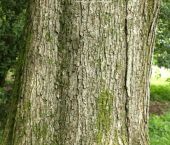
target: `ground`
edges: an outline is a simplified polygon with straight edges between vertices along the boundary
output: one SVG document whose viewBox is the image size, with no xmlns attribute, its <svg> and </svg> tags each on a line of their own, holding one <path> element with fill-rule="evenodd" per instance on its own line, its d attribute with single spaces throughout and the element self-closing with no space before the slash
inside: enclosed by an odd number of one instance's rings
<svg viewBox="0 0 170 145">
<path fill-rule="evenodd" d="M 163 115 L 165 113 L 169 110 L 170 110 L 170 102 L 168 101 L 167 103 L 166 101 L 162 102 L 155 101 L 151 101 L 150 104 L 150 109 L 149 107 L 150 112 L 149 110 L 150 114 L 161 115 Z"/>
</svg>

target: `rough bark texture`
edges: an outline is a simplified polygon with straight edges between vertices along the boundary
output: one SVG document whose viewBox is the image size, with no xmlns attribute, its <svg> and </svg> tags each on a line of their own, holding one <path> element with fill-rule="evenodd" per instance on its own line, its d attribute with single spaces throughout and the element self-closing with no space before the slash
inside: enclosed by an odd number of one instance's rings
<svg viewBox="0 0 170 145">
<path fill-rule="evenodd" d="M 4 144 L 15 145 L 53 145 L 55 140 L 54 138 L 55 130 L 54 131 L 55 123 L 56 110 L 57 106 L 56 79 L 57 66 L 56 64 L 57 60 L 58 44 L 59 20 L 59 12 L 60 5 L 58 1 L 54 0 L 47 1 L 41 0 L 31 1 L 30 2 L 28 13 L 28 22 L 26 44 L 20 59 L 20 66 L 16 81 L 17 86 L 15 92 L 12 104 L 12 110 L 7 123 L 7 127 L 13 128 L 8 131 L 8 128 L 5 132 L 5 139 Z M 17 101 L 17 109 L 15 105 Z"/>
<path fill-rule="evenodd" d="M 18 104 L 16 112 L 15 122 L 12 128 L 12 132 L 10 145 L 148 145 L 148 116 L 149 94 L 149 82 L 151 59 L 153 48 L 155 27 L 159 4 L 158 0 L 145 0 L 141 1 L 133 0 L 91 1 L 50 0 L 48 1 L 36 0 L 30 4 L 31 16 L 25 54 L 24 59 L 24 65 L 20 81 Z"/>
</svg>

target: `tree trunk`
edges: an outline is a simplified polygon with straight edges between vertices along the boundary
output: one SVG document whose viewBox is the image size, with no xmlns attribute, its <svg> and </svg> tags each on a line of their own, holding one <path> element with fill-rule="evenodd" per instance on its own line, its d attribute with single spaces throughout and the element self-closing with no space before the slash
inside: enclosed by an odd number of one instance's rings
<svg viewBox="0 0 170 145">
<path fill-rule="evenodd" d="M 57 64 L 58 55 L 57 57 L 58 47 L 58 35 L 60 27 L 59 26 L 59 8 L 60 6 L 58 0 L 50 1 L 37 0 L 33 1 L 32 0 L 29 2 L 28 17 L 28 25 L 26 29 L 26 45 L 20 57 L 19 68 L 18 73 L 16 79 L 15 86 L 17 86 L 14 91 L 14 96 L 11 105 L 11 110 L 4 135 L 4 141 L 3 145 L 7 144 L 10 145 L 54 145 L 54 138 L 55 130 L 54 128 L 57 123 L 55 120 L 57 104 L 56 82 L 57 68 Z"/>
<path fill-rule="evenodd" d="M 11 125 L 12 131 L 7 134 L 8 138 L 7 140 L 9 145 L 124 145 L 148 145 L 148 117 L 149 95 L 149 83 L 151 60 L 153 49 L 155 27 L 159 4 L 158 0 L 147 0 L 139 1 L 133 0 L 129 1 L 125 0 L 115 1 L 71 1 L 67 0 L 61 1 L 54 0 L 50 1 L 36 0 L 30 4 L 31 15 L 29 24 L 26 49 L 24 53 L 24 63 L 19 85 L 19 94 L 17 110 L 12 110 L 16 113 L 14 125 Z"/>
</svg>

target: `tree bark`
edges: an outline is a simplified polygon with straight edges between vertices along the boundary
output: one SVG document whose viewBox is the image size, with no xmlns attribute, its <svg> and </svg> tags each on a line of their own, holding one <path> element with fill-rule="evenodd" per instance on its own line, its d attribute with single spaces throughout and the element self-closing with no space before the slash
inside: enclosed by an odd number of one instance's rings
<svg viewBox="0 0 170 145">
<path fill-rule="evenodd" d="M 24 63 L 20 79 L 18 103 L 16 113 L 15 119 L 10 138 L 7 132 L 8 139 L 8 143 L 12 145 L 124 145 L 148 145 L 148 130 L 149 86 L 150 71 L 154 40 L 155 27 L 159 6 L 159 0 L 148 0 L 138 1 L 134 0 L 106 1 L 69 1 L 71 0 L 58 1 L 54 0 L 48 1 L 37 0 L 30 3 L 30 24 L 29 24 L 26 49 L 24 53 Z"/>
<path fill-rule="evenodd" d="M 11 112 L 8 119 L 4 136 L 4 140 L 3 145 L 7 144 L 10 145 L 54 145 L 54 136 L 55 132 L 54 128 L 57 123 L 55 120 L 57 104 L 56 81 L 57 67 L 56 63 L 57 63 L 58 42 L 59 24 L 60 3 L 56 0 L 52 0 L 48 1 L 39 0 L 31 1 L 29 2 L 29 6 L 27 14 L 28 16 L 28 25 L 26 29 L 26 33 L 25 48 L 21 54 L 19 64 L 18 73 L 16 78 L 14 94 L 11 105 Z"/>
</svg>

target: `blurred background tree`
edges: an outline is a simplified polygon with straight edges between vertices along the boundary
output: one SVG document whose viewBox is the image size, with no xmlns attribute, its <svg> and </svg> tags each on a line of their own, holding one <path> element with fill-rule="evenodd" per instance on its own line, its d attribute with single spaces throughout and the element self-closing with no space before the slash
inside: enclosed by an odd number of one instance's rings
<svg viewBox="0 0 170 145">
<path fill-rule="evenodd" d="M 24 24 L 25 20 L 25 12 L 26 4 L 24 0 L 11 0 L 5 1 L 7 0 L 1 0 L 0 3 L 0 86 L 1 88 L 4 84 L 6 75 L 9 69 L 12 68 L 15 64 L 16 60 L 19 50 L 19 43 L 22 43 L 19 41 L 21 37 Z"/>
<path fill-rule="evenodd" d="M 161 3 L 160 17 L 159 15 L 158 25 L 157 34 L 155 50 L 154 55 L 154 64 L 159 66 L 159 67 L 163 66 L 167 68 L 170 68 L 170 0 L 163 0 L 162 5 Z"/>
</svg>

